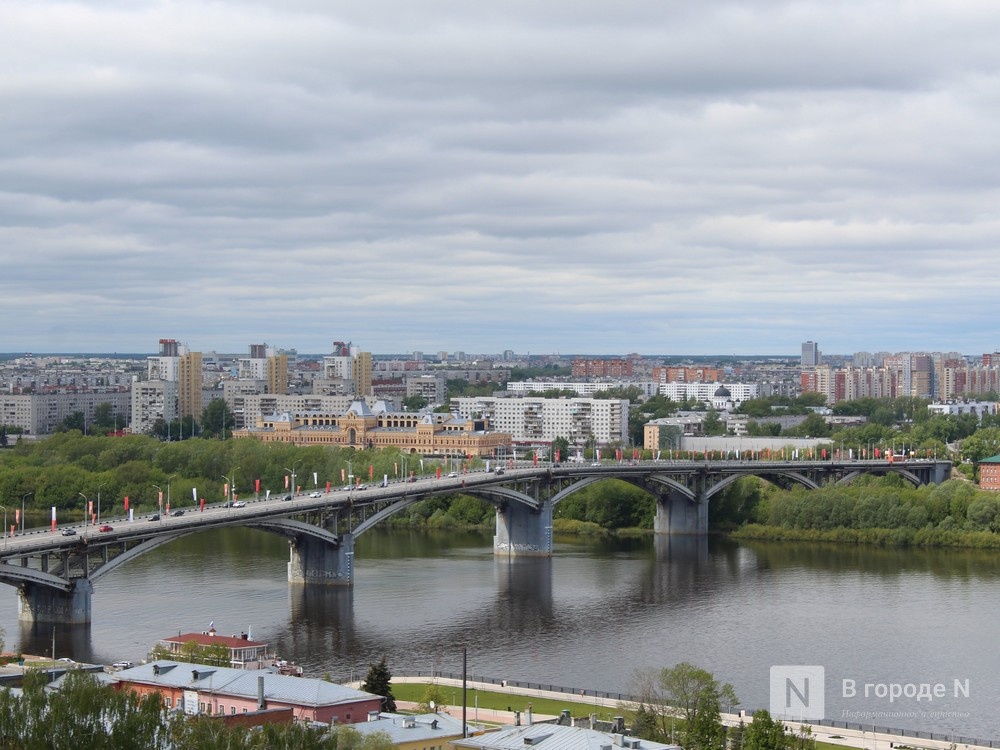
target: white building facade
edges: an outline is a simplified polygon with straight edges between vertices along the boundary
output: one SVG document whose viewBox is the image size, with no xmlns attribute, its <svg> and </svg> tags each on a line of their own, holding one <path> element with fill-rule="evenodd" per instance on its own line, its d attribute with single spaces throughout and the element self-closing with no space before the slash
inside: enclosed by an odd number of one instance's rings
<svg viewBox="0 0 1000 750">
<path fill-rule="evenodd" d="M 566 398 L 550 399 L 534 397 L 512 398 L 484 397 L 463 397 L 452 400 L 462 418 L 471 418 L 478 415 L 489 419 L 492 430 L 511 434 L 514 444 L 547 444 L 558 438 L 566 438 L 571 444 L 582 445 L 593 439 L 599 445 L 627 442 L 628 436 L 629 401 L 624 399 Z"/>
</svg>

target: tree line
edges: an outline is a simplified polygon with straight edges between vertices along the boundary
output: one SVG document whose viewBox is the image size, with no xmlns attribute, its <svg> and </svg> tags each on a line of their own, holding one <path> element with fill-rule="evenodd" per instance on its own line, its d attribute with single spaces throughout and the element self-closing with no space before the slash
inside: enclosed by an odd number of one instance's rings
<svg viewBox="0 0 1000 750">
<path fill-rule="evenodd" d="M 349 725 L 332 728 L 316 728 L 305 723 L 268 724 L 258 727 L 228 727 L 220 717 L 192 716 L 166 711 L 159 696 L 151 694 L 141 697 L 129 690 L 118 691 L 110 685 L 99 683 L 92 674 L 70 670 L 59 690 L 47 691 L 45 673 L 28 671 L 20 694 L 8 688 L 0 689 L 0 750 L 196 750 L 263 750 L 273 748 L 295 748 L 305 750 L 389 750 L 394 746 L 388 733 L 379 732 L 363 735 Z"/>
</svg>

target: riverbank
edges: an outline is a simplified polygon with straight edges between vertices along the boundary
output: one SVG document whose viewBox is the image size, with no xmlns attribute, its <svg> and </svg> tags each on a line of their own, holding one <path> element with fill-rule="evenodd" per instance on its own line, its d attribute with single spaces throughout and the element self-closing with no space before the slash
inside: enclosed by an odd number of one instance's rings
<svg viewBox="0 0 1000 750">
<path fill-rule="evenodd" d="M 749 524 L 726 534 L 736 541 L 782 541 L 823 542 L 898 548 L 918 547 L 928 548 L 984 549 L 995 550 L 1000 549 L 1000 535 L 987 531 L 947 530 L 928 528 L 915 530 L 911 528 L 869 528 L 859 529 L 844 527 L 829 529 L 808 529 L 759 524 Z"/>
<path fill-rule="evenodd" d="M 525 724 L 530 711 L 531 721 L 542 722 L 557 718 L 562 710 L 569 710 L 574 719 L 596 716 L 600 721 L 609 721 L 632 707 L 623 696 L 594 691 L 547 687 L 529 687 L 505 681 L 470 681 L 466 682 L 466 697 L 474 703 L 466 708 L 466 720 L 471 723 L 512 724 L 519 720 Z M 948 737 L 931 733 L 889 729 L 872 725 L 870 729 L 857 724 L 838 722 L 814 723 L 785 722 L 786 730 L 796 734 L 808 726 L 818 743 L 867 750 L 987 750 L 996 749 L 1000 743 L 983 740 L 963 742 L 964 738 Z M 433 683 L 443 688 L 446 696 L 451 691 L 458 699 L 462 685 L 461 678 L 435 676 L 432 680 L 425 676 L 394 676 L 391 684 L 425 685 Z M 752 711 L 741 711 L 736 713 L 722 713 L 722 721 L 727 726 L 734 727 L 752 721 Z M 501 696 L 511 710 L 487 708 L 486 695 Z M 462 705 L 444 706 L 443 712 L 461 719 Z M 407 710 L 416 708 L 417 701 L 397 701 L 397 706 Z M 545 705 L 559 707 L 557 711 L 545 712 Z M 352 687 L 360 687 L 360 683 L 353 683 Z M 482 699 L 484 706 L 477 705 Z"/>
</svg>

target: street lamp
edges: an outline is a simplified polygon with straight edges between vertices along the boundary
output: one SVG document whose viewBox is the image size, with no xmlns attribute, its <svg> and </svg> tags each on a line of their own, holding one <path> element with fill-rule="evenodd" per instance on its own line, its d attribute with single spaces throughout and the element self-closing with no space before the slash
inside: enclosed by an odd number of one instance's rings
<svg viewBox="0 0 1000 750">
<path fill-rule="evenodd" d="M 107 482 L 100 484 L 98 488 L 97 499 L 98 506 L 97 517 L 97 523 L 100 524 L 101 516 L 101 489 L 106 486 Z"/>
<path fill-rule="evenodd" d="M 230 477 L 223 475 L 221 476 L 226 481 L 226 485 L 228 488 L 227 507 L 232 507 L 234 492 L 235 475 L 240 467 L 237 467 L 232 470 Z"/>
<path fill-rule="evenodd" d="M 158 505 L 159 515 L 163 515 L 163 492 L 161 487 L 157 485 L 153 484 L 152 486 L 158 490 Z M 169 502 L 168 505 L 169 508 Z M 162 517 L 161 520 L 162 523 Z"/>
<path fill-rule="evenodd" d="M 29 492 L 22 496 L 21 524 L 21 530 L 23 536 L 25 527 L 25 502 L 26 498 L 31 496 L 35 493 Z"/>
<path fill-rule="evenodd" d="M 4 506 L 0 506 L 4 512 L 4 528 L 3 535 L 4 533 L 5 546 L 9 534 L 9 530 L 7 528 L 7 508 Z"/>
<path fill-rule="evenodd" d="M 292 464 L 292 469 L 285 467 L 285 471 L 290 473 L 291 479 L 291 492 L 294 497 L 296 490 L 296 473 L 295 468 L 303 459 L 296 459 Z"/>
<path fill-rule="evenodd" d="M 178 475 L 174 474 L 169 476 L 167 482 L 167 506 L 170 506 L 170 481 Z"/>
<path fill-rule="evenodd" d="M 89 510 L 90 502 L 88 497 L 83 493 L 79 491 L 79 495 L 84 498 L 85 502 L 84 510 L 85 514 L 85 528 L 89 523 Z"/>
</svg>

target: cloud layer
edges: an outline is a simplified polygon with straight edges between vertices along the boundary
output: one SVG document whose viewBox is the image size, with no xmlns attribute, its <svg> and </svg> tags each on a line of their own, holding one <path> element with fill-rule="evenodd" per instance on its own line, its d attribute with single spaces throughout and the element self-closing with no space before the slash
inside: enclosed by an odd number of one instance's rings
<svg viewBox="0 0 1000 750">
<path fill-rule="evenodd" d="M 993 351 L 1000 238 L 1000 7 L 993 0 L 848 2 L 506 2 L 161 2 L 0 3 L 0 351 L 151 351 L 160 337 L 176 338 L 199 350 L 242 351 L 254 341 L 320 353 L 345 338 L 373 351 L 732 353 L 794 353 L 803 339 L 819 340 L 823 351 L 906 350 Z"/>
</svg>

